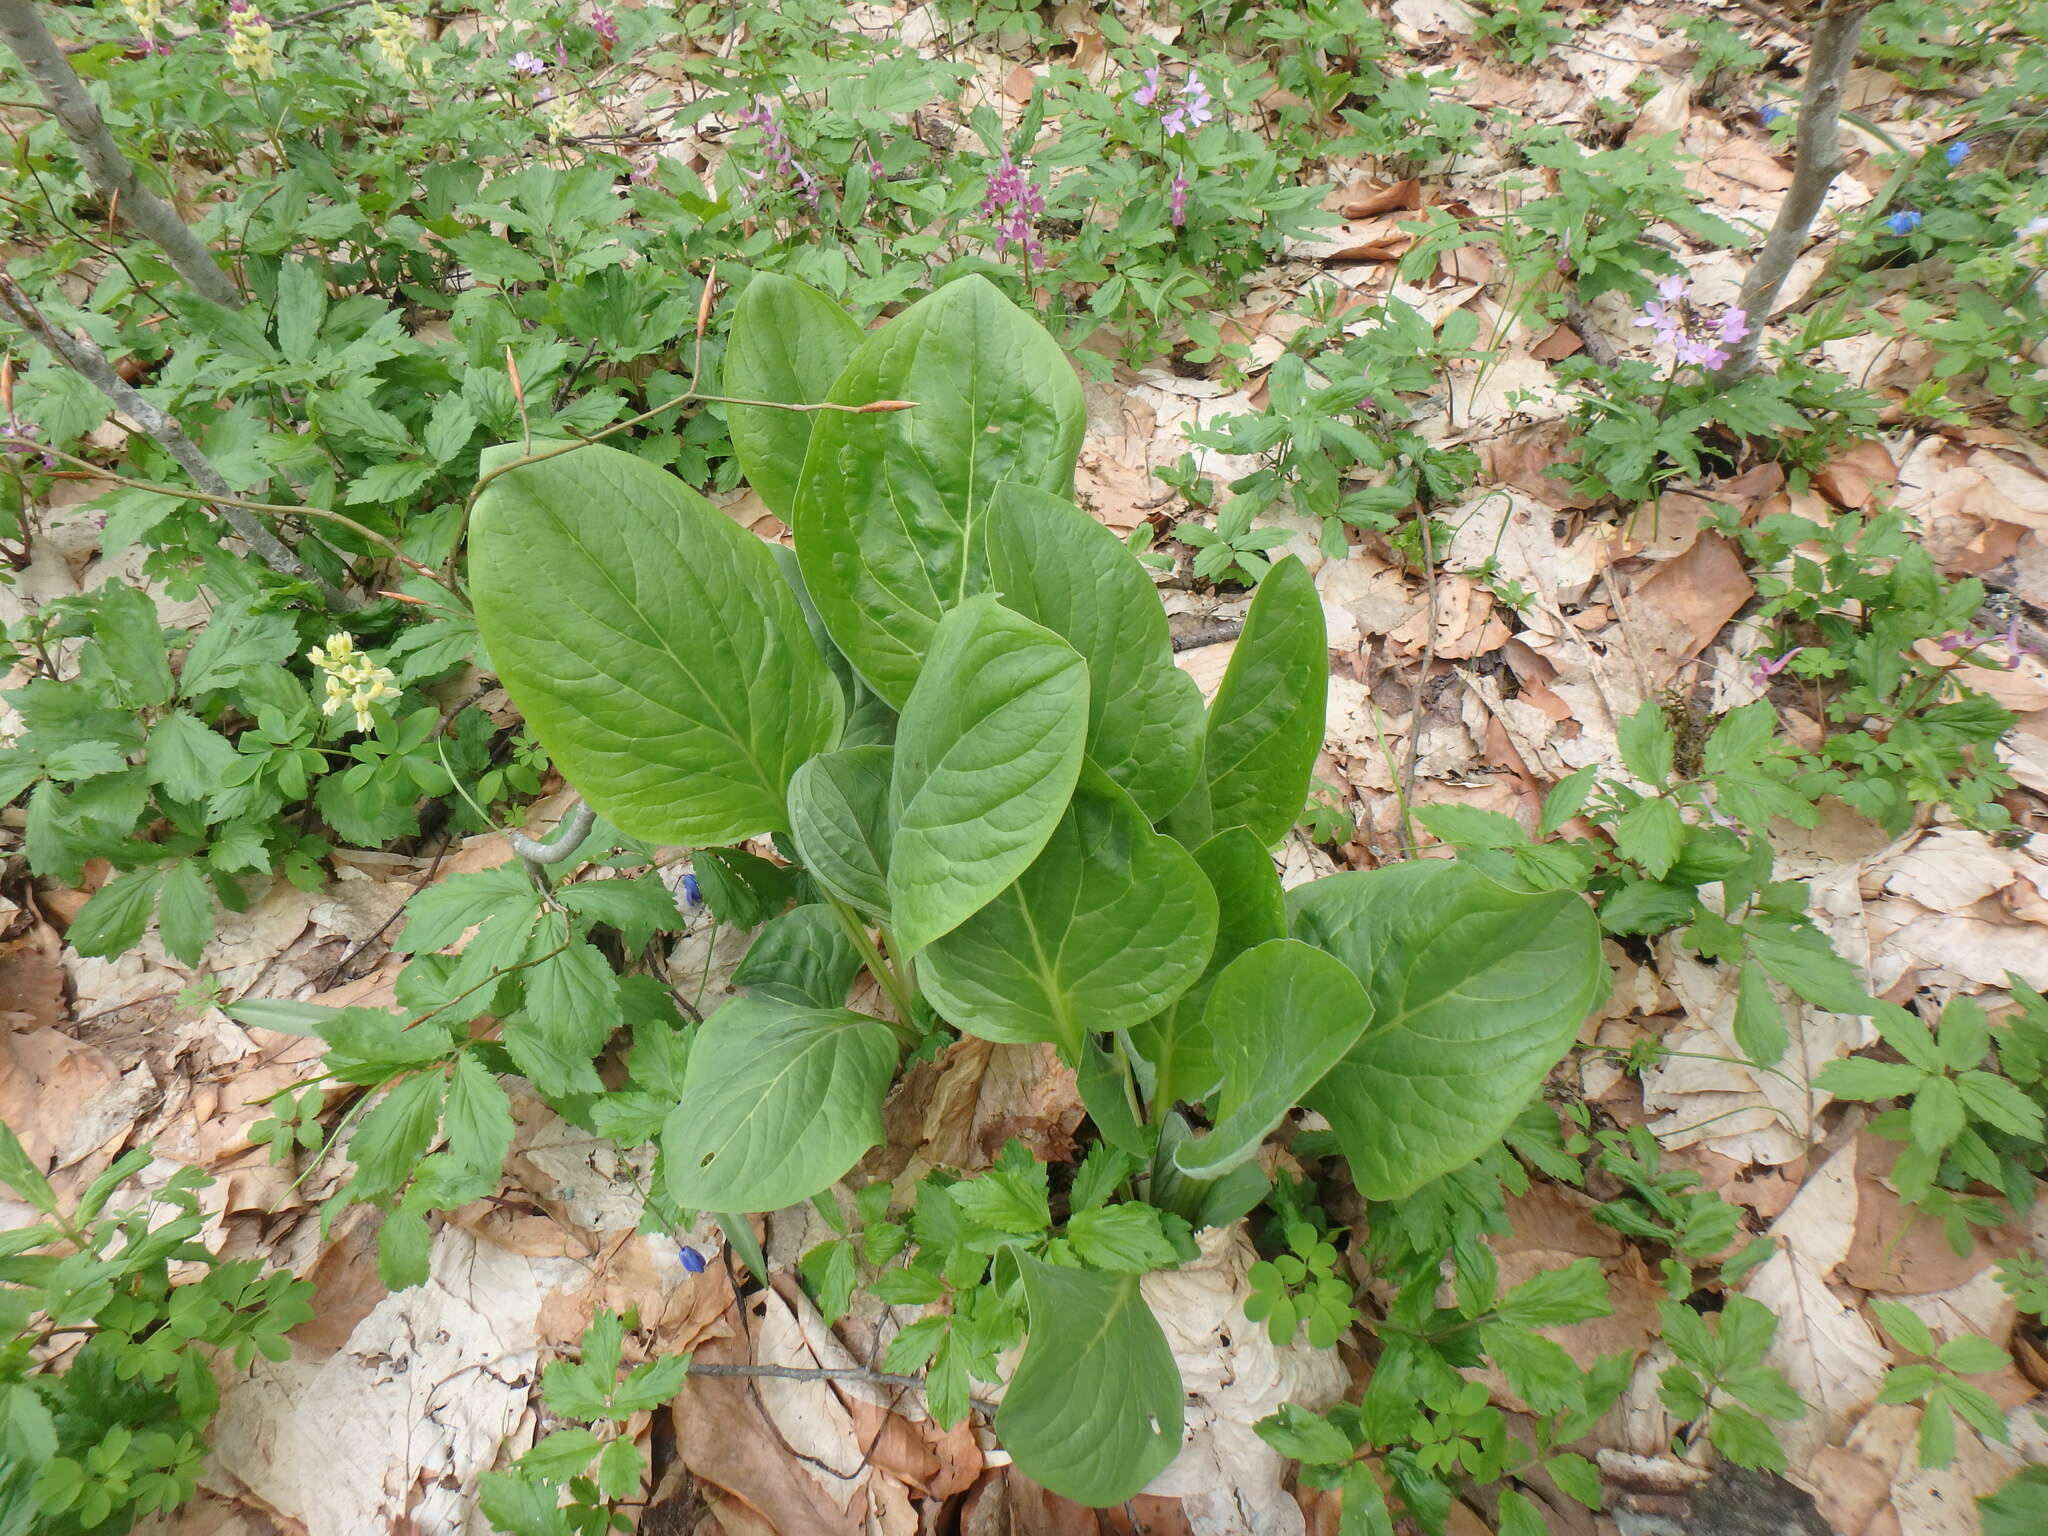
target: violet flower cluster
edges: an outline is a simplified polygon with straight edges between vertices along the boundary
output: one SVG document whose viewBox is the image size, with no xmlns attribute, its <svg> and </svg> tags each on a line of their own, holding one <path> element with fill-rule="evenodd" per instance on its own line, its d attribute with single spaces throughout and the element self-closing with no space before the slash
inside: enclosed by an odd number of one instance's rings
<svg viewBox="0 0 2048 1536">
<path fill-rule="evenodd" d="M 1144 69 L 1146 82 L 1133 96 L 1140 106 L 1159 108 L 1161 127 L 1168 138 L 1182 136 L 1212 120 L 1211 98 L 1199 76 L 1190 73 L 1185 83 L 1176 90 L 1162 82 L 1160 66 Z"/>
<path fill-rule="evenodd" d="M 2022 654 L 2032 648 L 2019 632 L 2020 614 L 2015 610 L 2011 615 L 2003 632 L 1995 634 L 1978 634 L 1974 632 L 1951 632 L 1943 636 L 1936 642 L 1940 649 L 1951 652 L 2002 643 L 2008 655 L 2003 667 L 2009 671 L 2017 669 Z"/>
<path fill-rule="evenodd" d="M 795 158 L 793 148 L 772 102 L 765 98 L 757 98 L 754 105 L 739 114 L 740 122 L 762 129 L 765 147 L 783 181 L 793 186 L 814 206 L 818 204 L 822 190 L 815 176 Z M 757 181 L 766 173 L 749 171 L 749 176 Z"/>
<path fill-rule="evenodd" d="M 1730 354 L 1726 349 L 1746 339 L 1751 332 L 1745 310 L 1731 306 L 1712 318 L 1692 302 L 1690 285 L 1682 277 L 1668 276 L 1657 283 L 1657 298 L 1646 302 L 1635 324 L 1652 327 L 1659 344 L 1672 349 L 1677 363 L 1715 370 L 1728 362 Z"/>
<path fill-rule="evenodd" d="M 609 12 L 600 7 L 593 6 L 589 14 L 589 23 L 602 44 L 609 50 L 619 42 L 619 36 L 617 22 Z"/>
<path fill-rule="evenodd" d="M 999 258 L 1013 243 L 1019 248 L 1028 264 L 1040 262 L 1042 247 L 1031 221 L 1045 210 L 1043 191 L 1028 179 L 1006 150 L 998 167 L 989 176 L 980 209 L 982 216 L 996 225 L 995 252 Z"/>
</svg>

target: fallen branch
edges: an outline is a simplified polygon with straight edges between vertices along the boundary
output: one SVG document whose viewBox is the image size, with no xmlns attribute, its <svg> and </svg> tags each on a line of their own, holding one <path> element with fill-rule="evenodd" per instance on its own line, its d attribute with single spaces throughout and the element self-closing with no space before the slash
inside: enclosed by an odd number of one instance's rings
<svg viewBox="0 0 2048 1536">
<path fill-rule="evenodd" d="M 171 265 L 199 296 L 226 307 L 239 307 L 244 299 L 238 287 L 169 203 L 146 187 L 114 141 L 96 105 L 38 15 L 33 0 L 0 0 L 0 34 L 40 91 L 61 128 L 72 143 L 92 186 L 131 224 L 163 249 Z"/>
<path fill-rule="evenodd" d="M 121 378 L 106 355 L 90 337 L 70 335 L 51 324 L 11 275 L 0 271 L 0 301 L 22 327 L 62 362 L 80 374 L 167 451 L 191 476 L 203 499 L 218 501 L 221 516 L 262 561 L 278 572 L 317 583 L 332 608 L 360 606 L 309 571 L 296 555 L 241 505 L 218 470 L 168 413 L 157 407 Z"/>
</svg>

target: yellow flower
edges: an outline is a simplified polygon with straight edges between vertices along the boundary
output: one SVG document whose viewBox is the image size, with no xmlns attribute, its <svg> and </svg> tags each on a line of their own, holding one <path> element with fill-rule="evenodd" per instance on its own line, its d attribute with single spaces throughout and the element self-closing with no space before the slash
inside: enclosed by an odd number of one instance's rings
<svg viewBox="0 0 2048 1536">
<path fill-rule="evenodd" d="M 162 22 L 163 0 L 121 0 L 121 6 L 131 22 L 147 40 Z"/>
<path fill-rule="evenodd" d="M 226 49 L 229 59 L 239 68 L 265 78 L 275 76 L 275 53 L 269 41 L 274 29 L 261 12 L 247 7 L 246 0 L 242 9 L 231 10 L 227 18 L 228 34 Z"/>
<path fill-rule="evenodd" d="M 415 53 L 416 36 L 411 18 L 402 11 L 388 5 L 376 4 L 373 8 L 376 19 L 368 34 L 387 65 L 400 74 L 417 73 L 422 80 L 431 77 L 432 59 Z"/>
<path fill-rule="evenodd" d="M 394 674 L 357 649 L 354 639 L 344 631 L 329 635 L 324 647 L 312 647 L 306 654 L 309 661 L 326 675 L 323 715 L 335 715 L 345 702 L 353 711 L 356 729 L 367 732 L 375 727 L 371 707 L 376 703 L 399 697 Z"/>
</svg>

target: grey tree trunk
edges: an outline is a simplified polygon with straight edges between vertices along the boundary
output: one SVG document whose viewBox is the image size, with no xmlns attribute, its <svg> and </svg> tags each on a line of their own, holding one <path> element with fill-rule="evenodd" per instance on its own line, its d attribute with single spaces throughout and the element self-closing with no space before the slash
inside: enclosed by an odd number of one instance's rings
<svg viewBox="0 0 2048 1536">
<path fill-rule="evenodd" d="M 33 0 L 0 0 L 0 35 L 34 81 L 63 131 L 73 144 L 92 184 L 127 221 L 162 248 L 174 269 L 200 296 L 231 309 L 244 303 L 240 290 L 170 204 L 142 184 L 132 164 L 121 154 L 93 100 L 38 15 Z"/>
<path fill-rule="evenodd" d="M 1841 97 L 1872 0 L 1833 0 L 1815 15 L 1808 70 L 1796 127 L 1793 180 L 1780 207 L 1776 221 L 1744 283 L 1739 302 L 1749 321 L 1749 332 L 1715 376 L 1720 384 L 1732 383 L 1754 368 L 1758 357 L 1763 327 L 1821 209 L 1827 189 L 1847 163 L 1840 146 Z"/>
</svg>

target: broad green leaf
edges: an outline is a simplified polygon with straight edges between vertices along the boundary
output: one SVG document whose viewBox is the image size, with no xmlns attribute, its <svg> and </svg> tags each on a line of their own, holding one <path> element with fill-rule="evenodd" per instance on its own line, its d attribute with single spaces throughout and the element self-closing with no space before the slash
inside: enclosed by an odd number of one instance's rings
<svg viewBox="0 0 2048 1536">
<path fill-rule="evenodd" d="M 411 1176 L 439 1129 L 446 1080 L 436 1071 L 422 1071 L 402 1079 L 366 1114 L 347 1144 L 346 1153 L 357 1169 L 351 1188 L 361 1198 L 374 1198 L 398 1189 Z"/>
<path fill-rule="evenodd" d="M 1618 723 L 1618 743 L 1625 766 L 1636 779 L 1654 791 L 1665 789 L 1673 779 L 1676 747 L 1675 735 L 1661 705 L 1652 699 Z"/>
<path fill-rule="evenodd" d="M 842 699 L 766 546 L 665 472 L 635 456 L 600 444 L 506 471 L 482 491 L 470 540 L 472 589 L 480 632 L 502 681 L 557 767 L 621 831 L 656 842 L 719 845 L 786 828 L 789 777 L 806 758 L 833 745 L 841 724 Z M 507 444 L 485 450 L 485 472 L 520 456 Z"/>
<path fill-rule="evenodd" d="M 1082 656 L 1090 672 L 1088 758 L 1131 795 L 1150 822 L 1160 820 L 1184 798 L 1199 772 L 1203 735 L 1203 704 L 1198 684 L 1174 664 L 1168 627 L 1152 581 L 1116 534 L 1070 502 L 1015 481 L 997 487 L 989 508 L 988 543 L 991 579 L 1004 605 L 1060 635 Z"/>
<path fill-rule="evenodd" d="M 1264 1138 L 1350 1050 L 1372 1019 L 1372 1004 L 1359 980 L 1336 957 L 1296 940 L 1274 939 L 1240 956 L 1219 975 L 1209 996 L 1205 1022 L 1223 1073 L 1216 1128 L 1204 1137 L 1181 1144 L 1174 1155 L 1183 1172 L 1198 1178 L 1216 1178 L 1255 1155 Z"/>
<path fill-rule="evenodd" d="M 932 636 L 931 654 L 903 711 L 894 758 L 891 803 L 895 828 L 888 872 L 889 906 L 902 959 L 910 957 L 978 911 L 1027 869 L 1054 832 L 1080 774 L 1086 724 L 1088 680 L 1083 662 L 1061 638 L 981 596 L 950 611 Z"/>
<path fill-rule="evenodd" d="M 1194 857 L 1216 895 L 1218 914 L 1217 936 L 1205 972 L 1171 1009 L 1132 1029 L 1132 1038 L 1161 1079 L 1159 1098 L 1167 1103 L 1205 1099 L 1220 1081 L 1221 1070 L 1205 1016 L 1210 989 L 1223 969 L 1248 950 L 1287 934 L 1285 899 L 1271 855 L 1252 832 L 1240 826 L 1217 834 L 1195 850 Z"/>
<path fill-rule="evenodd" d="M 794 843 L 805 868 L 829 893 L 884 922 L 889 918 L 888 877 L 893 829 L 889 799 L 895 752 L 888 746 L 870 745 L 818 755 L 801 766 L 792 779 L 789 800 Z"/>
<path fill-rule="evenodd" d="M 834 1009 L 842 1007 L 862 961 L 851 940 L 830 907 L 816 902 L 795 907 L 766 924 L 731 977 L 733 986 L 800 1007 Z"/>
<path fill-rule="evenodd" d="M 864 339 L 859 325 L 826 295 L 799 281 L 774 273 L 753 276 L 734 308 L 722 369 L 722 392 L 728 396 L 788 404 L 812 404 L 825 401 L 833 385 Z M 743 474 L 771 511 L 788 523 L 817 413 L 727 405 L 727 427 Z"/>
<path fill-rule="evenodd" d="M 2048 1465 L 2035 1465 L 2022 1468 L 1995 1493 L 1978 1499 L 1976 1503 L 1982 1525 L 1982 1536 L 2032 1536 L 2048 1527 Z"/>
<path fill-rule="evenodd" d="M 1467 1162 L 1500 1136 L 1567 1048 L 1608 981 L 1596 925 L 1583 900 L 1572 892 L 1526 893 L 1507 890 L 1467 867 L 1443 861 L 1418 861 L 1372 872 L 1340 874 L 1299 889 L 1289 899 L 1292 934 L 1336 955 L 1362 980 L 1374 1006 L 1374 1025 L 1306 1101 L 1330 1118 L 1360 1191 L 1370 1199 L 1396 1199 Z"/>
<path fill-rule="evenodd" d="M 1740 967 L 1733 1027 L 1737 1044 L 1751 1060 L 1761 1066 L 1773 1066 L 1782 1056 L 1788 1044 L 1783 1009 L 1770 986 L 1767 973 L 1761 964 L 1746 962 Z"/>
<path fill-rule="evenodd" d="M 829 631 L 870 686 L 892 705 L 903 708 L 943 613 L 988 588 L 985 518 L 996 485 L 1014 480 L 1061 496 L 1069 492 L 1086 417 L 1081 389 L 1070 365 L 1048 333 L 982 277 L 968 275 L 917 302 L 864 341 L 832 388 L 830 400 L 851 405 L 891 399 L 916 401 L 914 409 L 879 414 L 819 413 L 790 518 L 806 582 Z"/>
<path fill-rule="evenodd" d="M 1215 830 L 1247 826 L 1268 849 L 1283 840 L 1303 812 L 1315 759 L 1322 745 L 1328 685 L 1327 630 L 1315 584 L 1299 560 L 1290 557 L 1277 563 L 1259 584 L 1242 633 L 1209 712 L 1204 767 Z"/>
<path fill-rule="evenodd" d="M 1154 832 L 1130 796 L 1091 769 L 1038 856 L 1016 882 L 925 950 L 918 970 L 923 991 L 943 1016 L 967 1033 L 1006 1043 L 1050 1041 L 1071 1061 L 1079 1062 L 1084 1036 L 1137 1025 L 1167 1007 L 1201 974 L 1218 924 L 1215 899 L 1193 858 L 1174 840 Z"/>
<path fill-rule="evenodd" d="M 1018 1252 L 1030 1323 L 1025 1349 L 997 1415 L 995 1432 L 1022 1472 L 1056 1494 L 1087 1506 L 1108 1507 L 1135 1496 L 1174 1459 L 1182 1446 L 1183 1387 L 1164 1333 L 1141 1295 L 1138 1276 L 1102 1274 L 1054 1266 Z"/>
<path fill-rule="evenodd" d="M 893 1076 L 898 1052 L 887 1024 L 841 1009 L 806 1009 L 749 997 L 727 1004 L 701 1026 L 692 1044 L 680 1102 L 663 1129 L 670 1198 L 686 1208 L 724 1212 L 766 1212 L 797 1203 L 829 1186 L 882 1138 L 880 1104 Z"/>
</svg>

